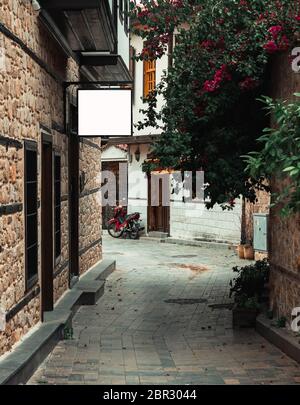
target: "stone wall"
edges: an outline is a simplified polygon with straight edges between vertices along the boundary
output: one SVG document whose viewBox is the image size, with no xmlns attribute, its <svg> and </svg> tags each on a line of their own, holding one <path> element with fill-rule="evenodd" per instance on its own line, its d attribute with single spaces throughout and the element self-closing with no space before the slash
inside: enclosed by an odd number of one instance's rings
<svg viewBox="0 0 300 405">
<path fill-rule="evenodd" d="M 0 334 L 0 353 L 2 354 L 8 351 L 34 326 L 39 322 L 40 316 L 40 301 L 39 297 L 36 297 L 27 304 L 14 318 L 7 322 L 5 332 Z"/>
<path fill-rule="evenodd" d="M 69 206 L 67 197 L 68 197 L 68 137 L 56 131 L 53 131 L 53 148 L 55 152 L 59 153 L 61 160 L 61 193 L 62 197 L 61 208 L 61 254 L 58 260 L 55 264 L 54 271 L 56 275 L 54 281 L 54 303 L 58 300 L 68 288 L 69 284 L 69 265 L 64 265 L 69 262 Z M 63 272 L 59 272 L 60 266 L 64 266 Z"/>
<path fill-rule="evenodd" d="M 271 290 L 270 303 L 271 308 L 277 316 L 286 316 L 289 320 L 293 307 L 300 307 L 300 215 L 287 219 L 282 219 L 279 214 L 279 208 L 275 208 L 269 209 L 270 197 L 266 192 L 261 191 L 257 193 L 257 200 L 255 204 L 245 203 L 245 216 L 244 223 L 246 240 L 253 240 L 253 213 L 270 213 L 268 230 L 269 256 L 271 267 L 271 273 L 270 288 Z M 273 58 L 271 71 L 270 73 L 271 83 L 270 90 L 271 96 L 278 99 L 289 100 L 293 99 L 293 95 L 296 91 L 300 92 L 300 75 L 293 72 L 291 65 L 290 55 L 284 54 Z M 278 191 L 282 184 L 275 179 L 273 179 L 271 186 L 273 192 Z M 266 255 L 256 251 L 256 260 L 263 259 Z"/>
<path fill-rule="evenodd" d="M 278 208 L 272 208 L 270 215 L 270 260 L 272 268 L 271 277 L 271 306 L 275 313 L 281 316 L 285 316 L 290 320 L 292 308 L 300 306 L 300 214 L 284 220 L 280 217 Z M 293 99 L 293 95 L 296 91 L 300 92 L 300 74 L 294 73 L 291 67 L 290 56 L 286 54 L 273 59 L 272 82 L 272 97 L 288 100 Z M 275 178 L 272 185 L 273 190 L 276 191 L 281 185 Z"/>
<path fill-rule="evenodd" d="M 245 239 L 244 243 L 252 244 L 254 237 L 254 219 L 253 214 L 269 214 L 270 210 L 270 194 L 265 191 L 259 190 L 256 195 L 257 198 L 255 204 L 248 201 L 244 201 L 244 217 L 242 222 L 243 230 L 242 234 Z M 255 260 L 262 260 L 268 257 L 268 252 L 255 251 Z"/>
<path fill-rule="evenodd" d="M 84 180 L 81 192 L 79 207 L 79 233 L 80 237 L 79 242 L 80 258 L 79 262 L 80 274 L 82 274 L 100 260 L 101 256 L 102 215 L 101 200 L 101 192 L 99 189 L 101 185 L 101 142 L 99 138 L 91 138 L 89 144 L 80 143 L 80 153 L 79 172 Z"/>
<path fill-rule="evenodd" d="M 63 121 L 63 105 L 62 100 L 63 92 L 61 84 L 50 75 L 17 44 L 9 38 L 0 33 L 0 45 L 4 52 L 4 65 L 0 73 L 0 135 L 20 141 L 31 139 L 37 143 L 38 153 L 38 200 L 40 200 L 40 173 L 41 169 L 40 152 L 41 132 L 40 123 L 51 129 L 53 121 L 62 125 Z M 7 312 L 13 309 L 25 295 L 31 294 L 31 290 L 27 290 L 25 279 L 24 259 L 25 255 L 24 226 L 24 211 L 12 215 L 1 217 L 1 245 L 4 250 L 0 253 L 1 275 L 0 293 L 1 297 L 1 307 Z M 38 19 L 29 2 L 9 1 L 1 5 L 1 22 L 15 35 L 19 38 L 58 74 L 63 74 L 62 68 L 58 71 L 58 66 L 62 67 L 66 66 L 67 60 Z M 12 147 L 2 147 L 0 152 L 2 157 L 0 166 L 1 174 L 1 204 L 23 203 L 24 149 L 17 150 Z M 40 320 L 39 295 L 28 304 L 7 323 L 7 327 L 4 333 L 0 333 L 0 355 L 26 333 L 28 329 Z M 67 136 L 53 133 L 53 146 L 62 156 L 67 156 Z M 62 167 L 63 189 L 67 190 L 67 167 Z M 65 260 L 68 260 L 68 249 L 65 243 L 62 247 Z M 55 291 L 55 300 L 62 292 L 59 286 Z M 39 235 L 40 231 L 40 208 L 39 210 Z M 67 232 L 66 225 L 62 224 L 63 229 Z M 15 331 L 12 337 L 11 330 Z M 40 253 L 38 259 L 40 265 Z"/>
<path fill-rule="evenodd" d="M 269 213 L 270 199 L 270 194 L 264 191 L 259 190 L 261 191 L 257 191 L 257 199 L 255 203 L 252 203 L 248 201 L 245 202 L 245 217 L 244 222 L 246 243 L 252 243 L 254 235 L 253 222 L 253 214 L 262 213 Z"/>
<path fill-rule="evenodd" d="M 22 176 L 23 168 L 23 155 L 22 150 L 18 150 L 15 148 L 10 148 L 8 151 L 4 145 L 0 145 L 0 170 L 2 174 L 0 178 L 0 204 L 8 204 L 16 202 L 22 202 L 23 190 L 23 180 Z M 0 112 L 0 118 L 2 115 Z"/>
<path fill-rule="evenodd" d="M 63 89 L 62 82 L 79 80 L 79 68 L 73 59 L 66 57 L 38 17 L 38 13 L 34 11 L 30 1 L 14 0 L 0 1 L 0 22 L 26 45 L 43 63 L 39 63 L 15 42 L 0 32 L 0 47 L 4 55 L 0 69 L 0 135 L 8 139 L 20 141 L 20 149 L 12 145 L 5 146 L 0 143 L 0 207 L 9 204 L 24 203 L 23 189 L 24 173 L 24 140 L 32 140 L 37 143 L 38 159 L 38 200 L 41 200 L 41 136 L 42 128 L 48 128 L 53 139 L 53 150 L 59 153 L 61 157 L 62 200 L 61 205 L 61 255 L 54 268 L 54 303 L 67 291 L 69 284 L 69 253 L 68 154 L 68 137 L 61 130 L 57 131 L 56 126 L 63 128 L 64 120 Z M 39 282 L 28 291 L 25 284 L 25 266 L 24 215 L 24 204 L 19 213 L 0 215 L 0 305 L 8 313 L 14 314 L 7 323 L 6 330 L 0 333 L 0 355 L 7 351 L 32 327 L 40 321 L 40 305 Z M 80 227 L 80 247 L 87 249 L 80 257 L 81 272 L 86 271 L 101 258 L 101 245 L 88 247 L 91 243 L 101 239 L 101 212 L 96 194 L 81 198 L 80 207 L 80 221 L 84 221 L 84 225 Z M 85 145 L 85 152 L 80 152 L 81 163 L 88 173 L 89 179 L 88 189 L 95 189 L 99 183 L 100 161 L 100 150 Z M 38 212 L 39 244 L 41 236 L 41 208 Z M 14 313 L 14 307 L 24 301 L 22 309 Z M 39 273 L 40 271 L 41 254 L 39 250 Z M 98 146 L 100 141 L 93 140 Z"/>
</svg>

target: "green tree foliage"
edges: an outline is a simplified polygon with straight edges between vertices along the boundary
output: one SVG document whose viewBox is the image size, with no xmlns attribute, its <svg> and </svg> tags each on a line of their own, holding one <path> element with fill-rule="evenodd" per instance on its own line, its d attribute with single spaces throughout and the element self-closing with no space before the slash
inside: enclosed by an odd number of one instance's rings
<svg viewBox="0 0 300 405">
<path fill-rule="evenodd" d="M 246 164 L 246 172 L 248 173 L 259 182 L 265 179 L 279 181 L 279 191 L 272 193 L 272 206 L 279 205 L 282 216 L 287 216 L 300 211 L 300 97 L 300 93 L 295 94 L 298 100 L 294 102 L 280 101 L 274 101 L 270 98 L 266 97 L 262 100 L 266 105 L 267 112 L 274 117 L 274 128 L 266 128 L 262 136 L 257 140 L 262 147 L 260 151 L 250 152 L 245 159 Z"/>
<path fill-rule="evenodd" d="M 132 31 L 143 38 L 145 46 L 141 53 L 136 58 L 140 60 L 161 58 L 167 51 L 167 45 L 175 31 L 176 37 L 172 64 L 154 92 L 147 99 L 148 104 L 144 111 L 146 118 L 144 122 L 139 122 L 137 127 L 158 126 L 157 122 L 161 121 L 163 134 L 152 149 L 160 163 L 151 162 L 144 165 L 145 170 L 154 169 L 156 165 L 184 170 L 205 170 L 207 183 L 206 196 L 210 198 L 208 208 L 217 203 L 221 204 L 226 208 L 233 208 L 235 200 L 240 194 L 254 202 L 255 198 L 254 183 L 245 171 L 246 164 L 242 156 L 251 151 L 258 151 L 261 146 L 255 139 L 268 122 L 257 98 L 262 94 L 266 94 L 267 72 L 267 65 L 271 55 L 278 52 L 287 51 L 295 41 L 300 20 L 300 5 L 298 0 L 154 0 L 143 0 L 131 6 Z M 157 95 L 162 95 L 166 103 L 160 112 L 156 110 Z"/>
</svg>

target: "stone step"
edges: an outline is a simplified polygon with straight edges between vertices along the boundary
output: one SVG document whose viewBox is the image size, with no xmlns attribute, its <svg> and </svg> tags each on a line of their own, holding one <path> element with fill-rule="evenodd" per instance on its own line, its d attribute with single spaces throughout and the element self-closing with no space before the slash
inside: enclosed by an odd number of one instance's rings
<svg viewBox="0 0 300 405">
<path fill-rule="evenodd" d="M 106 278 L 116 269 L 116 261 L 107 259 L 100 262 L 93 267 L 74 284 L 73 288 L 66 292 L 56 305 L 53 311 L 44 313 L 44 322 L 37 326 L 35 331 L 27 336 L 4 358 L 0 360 L 0 385 L 16 385 L 26 383 L 34 372 L 63 337 L 65 328 L 72 329 L 72 318 L 81 305 L 94 305 L 104 292 L 104 286 Z"/>
<path fill-rule="evenodd" d="M 274 324 L 274 320 L 268 319 L 264 314 L 260 314 L 256 320 L 256 331 L 271 343 L 279 348 L 283 352 L 288 356 L 295 360 L 296 362 L 300 363 L 300 355 L 299 338 L 286 328 L 279 328 Z"/>
<path fill-rule="evenodd" d="M 236 246 L 236 244 L 232 242 L 225 242 L 219 241 L 221 242 L 209 240 L 190 239 L 176 238 L 170 237 L 165 240 L 165 242 L 171 244 L 175 244 L 187 246 L 204 247 L 221 248 L 225 248 L 235 250 Z"/>
<path fill-rule="evenodd" d="M 80 305 L 95 305 L 104 292 L 104 287 L 105 281 L 103 280 L 81 280 L 83 281 L 79 281 L 77 285 L 77 289 L 83 292 L 80 298 Z"/>
<path fill-rule="evenodd" d="M 152 238 L 154 238 L 163 239 L 168 238 L 168 233 L 161 232 L 155 231 L 151 231 L 150 233 L 149 231 L 147 235 Z"/>
</svg>

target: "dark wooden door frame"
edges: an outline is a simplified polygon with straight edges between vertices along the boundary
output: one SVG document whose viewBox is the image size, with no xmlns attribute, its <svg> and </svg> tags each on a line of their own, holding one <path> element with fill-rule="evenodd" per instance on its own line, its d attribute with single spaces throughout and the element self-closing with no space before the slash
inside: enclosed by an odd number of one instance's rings
<svg viewBox="0 0 300 405">
<path fill-rule="evenodd" d="M 41 156 L 41 317 L 43 322 L 43 316 L 45 311 L 52 311 L 54 306 L 53 287 L 53 274 L 54 270 L 53 253 L 53 159 L 52 136 L 42 133 Z"/>
<path fill-rule="evenodd" d="M 72 278 L 79 276 L 79 196 L 80 198 L 79 191 L 79 139 L 77 134 L 72 131 L 69 135 L 69 182 L 69 260 L 70 264 L 69 283 L 71 286 Z"/>
<path fill-rule="evenodd" d="M 162 185 L 162 181 L 159 181 L 159 187 L 160 187 L 159 191 L 160 195 L 159 194 L 160 206 L 158 207 L 151 207 L 151 175 L 152 174 L 148 173 L 148 196 L 147 219 L 147 231 L 158 231 L 167 233 L 169 236 L 170 232 L 170 206 L 161 206 L 162 202 L 162 194 L 161 196 L 162 191 L 161 189 Z M 158 229 L 159 225 L 162 225 L 162 229 Z M 153 223 L 153 219 L 155 216 L 155 223 Z"/>
</svg>

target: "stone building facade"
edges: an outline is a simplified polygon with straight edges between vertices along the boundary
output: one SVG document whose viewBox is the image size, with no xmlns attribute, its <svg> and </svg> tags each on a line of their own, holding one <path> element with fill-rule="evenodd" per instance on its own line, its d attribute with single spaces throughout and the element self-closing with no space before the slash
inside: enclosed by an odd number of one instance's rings
<svg viewBox="0 0 300 405">
<path fill-rule="evenodd" d="M 258 213 L 269 214 L 268 229 L 268 254 L 271 266 L 270 293 L 270 308 L 274 313 L 274 315 L 279 317 L 283 316 L 290 320 L 293 308 L 300 307 L 300 216 L 296 215 L 292 217 L 283 219 L 279 214 L 280 207 L 270 208 L 270 195 L 260 190 L 257 194 L 257 200 L 255 204 L 245 202 L 245 215 L 244 222 L 245 236 L 248 241 L 253 241 L 253 214 Z M 287 53 L 273 57 L 270 74 L 271 79 L 270 86 L 270 96 L 276 99 L 289 100 L 294 99 L 294 93 L 300 91 L 300 75 L 294 72 L 292 68 L 290 55 Z M 283 186 L 275 177 L 271 183 L 271 190 L 276 193 Z M 266 255 L 256 252 L 256 260 L 262 259 Z"/>
<path fill-rule="evenodd" d="M 46 296 L 50 282 L 42 277 L 45 257 L 53 258 L 52 274 L 53 286 L 49 293 L 54 305 L 71 286 L 73 277 L 77 278 L 102 259 L 101 237 L 101 221 L 100 176 L 101 142 L 99 138 L 79 138 L 67 128 L 73 125 L 70 118 L 65 121 L 65 116 L 70 117 L 69 105 L 65 106 L 65 83 L 92 80 L 75 59 L 66 53 L 40 18 L 39 12 L 34 10 L 31 1 L 15 0 L 2 0 L 0 4 L 0 227 L 0 306 L 5 315 L 6 327 L 0 334 L 0 356 L 9 351 L 31 328 L 43 319 L 43 290 Z M 53 244 L 49 237 L 49 246 L 43 246 L 43 228 L 48 221 L 42 211 L 50 208 L 52 219 Z M 34 242 L 35 230 L 37 234 L 36 257 L 32 253 L 28 240 Z M 30 178 L 29 171 L 36 172 L 36 181 Z M 47 144 L 51 148 L 47 167 Z M 71 172 L 70 161 L 76 169 Z M 73 214 L 78 213 L 75 225 Z M 26 155 L 28 149 L 34 153 Z M 32 278 L 36 266 L 37 274 Z M 51 192 L 47 197 L 47 187 Z M 74 244 L 74 231 L 77 237 Z"/>
<path fill-rule="evenodd" d="M 271 307 L 276 315 L 285 317 L 290 321 L 293 308 L 300 307 L 300 216 L 296 215 L 287 219 L 282 219 L 279 214 L 279 208 L 271 208 L 270 213 L 269 237 L 271 272 Z M 271 86 L 272 92 L 272 96 L 279 99 L 290 100 L 294 98 L 293 94 L 300 91 L 300 75 L 294 72 L 291 65 L 291 60 L 290 55 L 286 54 L 275 58 L 273 62 L 272 82 Z M 272 187 L 275 192 L 282 185 L 274 178 Z"/>
</svg>

